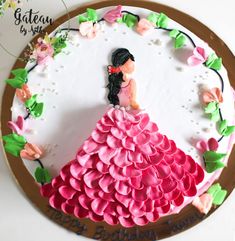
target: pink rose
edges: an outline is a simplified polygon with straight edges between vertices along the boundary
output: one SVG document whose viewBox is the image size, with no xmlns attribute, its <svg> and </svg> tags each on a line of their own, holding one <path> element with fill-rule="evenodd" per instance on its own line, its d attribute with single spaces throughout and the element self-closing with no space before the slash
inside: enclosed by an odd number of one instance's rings
<svg viewBox="0 0 235 241">
<path fill-rule="evenodd" d="M 209 194 L 207 193 L 205 193 L 199 197 L 196 197 L 192 203 L 192 205 L 193 205 L 202 213 L 207 214 L 210 210 L 212 206 L 213 201 L 213 197 Z"/>
<path fill-rule="evenodd" d="M 28 159 L 26 160 L 30 160 L 34 161 L 33 160 L 41 158 L 41 157 L 43 154 L 43 150 L 41 148 L 34 144 L 27 143 L 24 148 L 20 153 L 21 158 Z"/>
<path fill-rule="evenodd" d="M 200 47 L 195 47 L 195 49 L 193 51 L 193 55 L 189 57 L 187 61 L 188 63 L 188 65 L 193 66 L 200 65 L 198 64 L 202 64 L 207 61 L 208 56 L 204 48 Z"/>
<path fill-rule="evenodd" d="M 202 99 L 205 104 L 209 104 L 211 102 L 215 102 L 213 101 L 220 103 L 224 102 L 223 101 L 223 98 L 222 93 L 220 89 L 216 87 L 217 88 L 213 88 L 209 90 L 205 90 L 202 94 Z"/>
<path fill-rule="evenodd" d="M 120 5 L 119 4 L 116 8 L 111 10 L 106 13 L 105 14 L 103 18 L 104 18 L 104 20 L 110 23 L 114 23 L 117 19 L 122 17 L 122 6 Z"/>
<path fill-rule="evenodd" d="M 88 39 L 92 39 L 95 38 L 100 28 L 100 25 L 96 23 L 95 25 L 94 23 L 94 26 L 92 21 L 86 21 L 88 22 L 83 22 L 81 23 L 79 28 L 80 32 L 81 35 L 85 37 L 85 35 Z"/>
<path fill-rule="evenodd" d="M 143 18 L 138 22 L 136 29 L 136 30 L 140 35 L 144 35 L 149 32 L 149 31 L 154 29 L 154 24 L 148 20 Z"/>
</svg>

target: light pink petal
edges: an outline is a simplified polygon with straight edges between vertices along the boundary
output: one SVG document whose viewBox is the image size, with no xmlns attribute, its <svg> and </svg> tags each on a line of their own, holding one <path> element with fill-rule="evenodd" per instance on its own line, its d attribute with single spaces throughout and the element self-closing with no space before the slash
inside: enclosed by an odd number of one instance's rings
<svg viewBox="0 0 235 241">
<path fill-rule="evenodd" d="M 78 191 L 81 191 L 81 181 L 79 181 L 76 179 L 72 177 L 69 179 L 69 182 L 72 188 Z"/>
<path fill-rule="evenodd" d="M 109 147 L 113 149 L 118 148 L 122 147 L 121 146 L 121 140 L 120 140 L 116 138 L 112 135 L 109 134 L 107 137 L 107 143 Z"/>
<path fill-rule="evenodd" d="M 129 198 L 125 195 L 119 194 L 120 193 L 115 193 L 115 198 L 122 204 L 126 207 L 128 207 L 131 200 L 131 198 Z"/>
<path fill-rule="evenodd" d="M 91 206 L 91 201 L 93 200 L 84 194 L 83 194 L 79 196 L 78 199 L 79 202 L 81 206 L 85 209 L 89 210 Z"/>
<path fill-rule="evenodd" d="M 157 165 L 155 165 L 155 166 L 157 173 L 158 178 L 163 179 L 168 177 L 171 173 L 171 169 L 168 164 L 163 161 L 161 162 Z"/>
<path fill-rule="evenodd" d="M 108 165 L 110 164 L 110 159 L 114 157 L 116 153 L 116 150 L 111 148 L 107 146 L 102 146 L 104 147 L 101 147 L 98 153 L 98 155 L 101 161 Z"/>
<path fill-rule="evenodd" d="M 207 142 L 204 140 L 199 140 L 196 144 L 196 148 L 202 153 L 207 152 L 205 151 L 209 150 L 209 148 Z"/>
<path fill-rule="evenodd" d="M 77 179 L 81 179 L 82 175 L 85 173 L 86 169 L 87 168 L 82 167 L 77 161 L 75 162 L 74 162 L 70 165 L 69 170 L 69 171 L 74 178 Z"/>
<path fill-rule="evenodd" d="M 90 137 L 89 139 L 85 141 L 83 145 L 83 149 L 87 154 L 91 154 L 96 153 L 99 151 L 100 146 L 101 145 L 91 139 Z"/>
<path fill-rule="evenodd" d="M 123 168 L 123 174 L 127 177 L 140 177 L 142 175 L 142 171 L 137 169 L 132 165 L 131 166 L 127 166 Z"/>
<path fill-rule="evenodd" d="M 129 210 L 133 216 L 138 217 L 140 217 L 144 215 L 145 213 L 145 211 L 141 210 L 141 208 L 144 204 L 144 202 L 138 202 L 134 200 L 133 199 L 130 203 Z"/>
<path fill-rule="evenodd" d="M 136 144 L 139 145 L 144 145 L 150 141 L 150 134 L 146 133 L 142 133 L 144 132 L 141 133 L 135 137 L 133 138 L 135 139 L 133 139 Z"/>
<path fill-rule="evenodd" d="M 117 138 L 119 139 L 123 139 L 124 138 L 124 134 L 123 131 L 116 127 L 112 127 L 111 130 L 112 135 Z"/>
<path fill-rule="evenodd" d="M 114 202 L 113 195 L 114 197 L 113 193 L 107 193 L 101 190 L 98 192 L 98 194 L 100 198 L 110 202 Z"/>
<path fill-rule="evenodd" d="M 125 180 L 128 178 L 124 176 L 123 169 L 114 165 L 111 165 L 109 169 L 109 172 L 112 177 L 116 180 Z"/>
<path fill-rule="evenodd" d="M 123 195 L 128 195 L 131 191 L 131 189 L 127 182 L 121 181 L 117 181 L 115 184 L 115 188 L 117 192 Z"/>
<path fill-rule="evenodd" d="M 103 174 L 108 173 L 109 167 L 110 166 L 106 164 L 100 161 L 100 163 L 99 161 L 96 165 L 97 170 L 101 173 Z"/>
<path fill-rule="evenodd" d="M 148 168 L 149 169 L 143 171 L 142 180 L 143 184 L 147 186 L 154 186 L 159 184 L 160 182 L 159 178 L 157 177 L 157 173 L 153 167 L 152 167 Z"/>
<path fill-rule="evenodd" d="M 148 219 L 144 216 L 142 217 L 133 217 L 133 220 L 136 225 L 143 226 L 149 223 Z"/>
<path fill-rule="evenodd" d="M 113 158 L 114 163 L 118 166 L 121 167 L 123 167 L 128 166 L 132 164 L 132 162 L 128 161 L 128 151 L 127 151 L 124 149 L 119 149 L 117 153 Z"/>
<path fill-rule="evenodd" d="M 118 215 L 123 217 L 128 218 L 130 215 L 130 213 L 128 209 L 122 205 L 117 205 L 117 209 L 116 207 Z"/>
<path fill-rule="evenodd" d="M 129 217 L 129 218 L 120 217 L 118 218 L 121 225 L 127 228 L 133 227 L 135 224 L 133 221 L 133 219 Z"/>
<path fill-rule="evenodd" d="M 129 150 L 134 151 L 135 149 L 135 145 L 132 141 L 132 139 L 128 137 L 127 137 L 123 139 L 122 138 L 122 143 L 123 147 Z"/>
<path fill-rule="evenodd" d="M 111 127 L 110 126 L 106 126 L 101 123 L 101 121 L 99 121 L 96 125 L 97 130 L 101 131 L 99 132 L 108 133 L 111 129 Z"/>
<path fill-rule="evenodd" d="M 84 184 L 84 189 L 85 193 L 89 198 L 94 199 L 99 197 L 98 194 L 98 189 L 90 188 L 89 188 L 85 185 Z"/>
<path fill-rule="evenodd" d="M 105 133 L 103 133 L 98 130 L 94 130 L 91 135 L 93 140 L 98 143 L 101 144 L 105 143 L 107 138 L 107 134 Z"/>
<path fill-rule="evenodd" d="M 188 65 L 191 66 L 196 66 L 201 64 L 205 61 L 198 59 L 198 58 L 194 56 L 190 56 L 187 60 Z"/>
</svg>

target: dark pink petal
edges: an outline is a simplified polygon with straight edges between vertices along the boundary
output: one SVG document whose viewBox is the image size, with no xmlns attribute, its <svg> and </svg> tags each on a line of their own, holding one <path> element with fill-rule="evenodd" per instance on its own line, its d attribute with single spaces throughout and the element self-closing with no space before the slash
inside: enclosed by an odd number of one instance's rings
<svg viewBox="0 0 235 241">
<path fill-rule="evenodd" d="M 114 188 L 114 181 L 115 181 L 111 176 L 107 174 L 100 178 L 99 183 L 100 188 L 105 192 L 108 193 L 112 192 Z"/>
<path fill-rule="evenodd" d="M 177 149 L 176 145 L 174 141 L 170 140 L 169 142 L 170 144 L 170 148 L 167 152 L 167 154 L 172 155 L 175 153 L 176 153 Z"/>
<path fill-rule="evenodd" d="M 165 199 L 169 201 L 171 201 L 177 199 L 181 193 L 181 191 L 177 189 L 173 190 L 172 192 L 164 194 Z"/>
<path fill-rule="evenodd" d="M 116 109 L 114 111 L 114 116 L 116 121 L 123 122 L 124 120 L 124 114 L 122 110 Z"/>
<path fill-rule="evenodd" d="M 52 187 L 51 183 L 49 183 L 44 185 L 40 188 L 40 192 L 43 197 L 48 197 L 48 198 L 54 194 L 55 193 L 55 189 Z"/>
<path fill-rule="evenodd" d="M 163 136 L 163 139 L 160 145 L 158 145 L 158 148 L 165 152 L 169 151 L 171 146 L 170 143 L 170 142 L 166 136 Z"/>
<path fill-rule="evenodd" d="M 218 141 L 214 138 L 210 138 L 208 141 L 209 150 L 213 151 L 217 151 L 217 150 L 219 146 Z"/>
<path fill-rule="evenodd" d="M 172 201 L 172 204 L 175 206 L 179 206 L 183 204 L 184 200 L 184 197 L 181 193 L 178 198 Z"/>
<path fill-rule="evenodd" d="M 156 164 L 160 163 L 163 159 L 164 157 L 164 153 L 161 151 L 159 150 L 158 149 L 154 155 L 150 157 L 152 164 Z"/>
<path fill-rule="evenodd" d="M 192 174 L 196 172 L 196 167 L 197 169 L 196 163 L 192 158 L 191 156 L 187 156 L 186 161 L 184 165 L 184 169 L 188 172 Z"/>
<path fill-rule="evenodd" d="M 54 178 L 53 177 L 51 184 L 53 188 L 57 189 L 61 186 L 64 185 L 64 182 L 62 178 L 60 177 L 62 176 L 58 176 Z"/>
<path fill-rule="evenodd" d="M 159 184 L 160 182 L 159 178 L 157 177 L 157 173 L 153 167 L 151 167 L 143 171 L 142 180 L 143 184 L 147 186 L 154 186 Z"/>
<path fill-rule="evenodd" d="M 132 188 L 139 189 L 141 189 L 143 187 L 142 183 L 142 179 L 139 177 L 131 177 L 133 178 L 129 178 L 128 183 L 129 181 L 130 186 L 132 186 Z"/>
<path fill-rule="evenodd" d="M 66 200 L 66 204 L 68 204 L 70 206 L 75 206 L 79 204 L 78 198 L 78 194 L 75 194 L 72 199 L 70 199 Z"/>
<path fill-rule="evenodd" d="M 67 182 L 69 180 L 70 176 L 70 167 L 71 166 L 67 165 L 63 167 L 60 172 L 60 175 L 64 182 Z"/>
<path fill-rule="evenodd" d="M 153 122 L 149 122 L 145 129 L 151 133 L 152 134 L 158 132 L 158 128 L 156 124 Z"/>
<path fill-rule="evenodd" d="M 116 150 L 113 149 L 109 147 L 105 146 L 104 146 L 100 148 L 98 155 L 101 161 L 104 162 L 104 163 L 109 165 L 110 163 L 110 159 L 114 157 L 116 153 Z"/>
<path fill-rule="evenodd" d="M 179 149 L 178 149 L 176 153 L 174 154 L 174 158 L 177 163 L 177 164 L 181 165 L 185 165 L 184 164 L 186 160 L 186 156 L 184 152 Z"/>
<path fill-rule="evenodd" d="M 155 147 L 154 147 L 149 143 L 147 143 L 147 144 L 139 146 L 140 151 L 146 155 L 153 156 L 151 155 L 155 155 L 156 151 Z"/>
<path fill-rule="evenodd" d="M 196 143 L 196 148 L 202 153 L 207 152 L 205 151 L 209 150 L 209 148 L 207 142 L 205 140 L 201 140 Z"/>
<path fill-rule="evenodd" d="M 92 212 L 89 212 L 89 217 L 92 221 L 96 222 L 100 222 L 103 221 L 103 216 L 100 216 Z"/>
<path fill-rule="evenodd" d="M 149 187 L 148 190 L 149 188 L 148 196 L 150 200 L 154 200 L 161 199 L 163 196 L 163 194 L 161 190 L 157 187 Z"/>
<path fill-rule="evenodd" d="M 197 194 L 197 190 L 196 185 L 194 179 L 191 180 L 191 185 L 189 189 L 185 192 L 184 193 L 185 196 L 193 197 L 194 196 Z"/>
<path fill-rule="evenodd" d="M 85 183 L 87 186 L 87 187 L 92 188 L 94 188 L 98 186 L 99 179 L 101 178 L 102 174 L 95 170 L 90 170 L 92 171 L 87 172 L 84 176 L 83 178 Z"/>
<path fill-rule="evenodd" d="M 144 210 L 146 212 L 153 212 L 154 210 L 154 201 L 149 199 L 147 201 L 146 199 L 144 206 L 143 205 L 142 210 Z"/>
<path fill-rule="evenodd" d="M 141 119 L 139 125 L 140 129 L 143 130 L 144 130 L 149 123 L 150 121 L 149 115 L 145 113 L 141 115 Z"/>
<path fill-rule="evenodd" d="M 163 179 L 168 177 L 171 173 L 171 169 L 168 164 L 163 161 L 162 161 L 157 165 L 155 165 L 155 166 L 157 173 L 158 178 Z"/>
<path fill-rule="evenodd" d="M 143 155 L 140 153 L 132 151 L 129 151 L 128 154 L 128 158 L 131 162 L 138 163 L 142 163 L 143 161 Z"/>
<path fill-rule="evenodd" d="M 92 199 L 87 196 L 84 194 L 80 195 L 80 197 L 79 195 L 78 200 L 81 206 L 85 209 L 89 210 L 91 206 Z"/>
<path fill-rule="evenodd" d="M 66 214 L 73 214 L 74 212 L 74 207 L 67 204 L 68 203 L 63 203 L 61 206 L 61 210 Z"/>
<path fill-rule="evenodd" d="M 94 199 L 91 204 L 91 207 L 95 214 L 100 215 L 98 216 L 102 216 L 104 213 L 105 208 L 108 206 L 108 202 L 100 198 L 96 198 L 98 199 Z"/>
<path fill-rule="evenodd" d="M 103 126 L 112 127 L 114 124 L 112 120 L 107 116 L 104 116 L 101 120 L 101 122 Z"/>
<path fill-rule="evenodd" d="M 76 194 L 76 190 L 75 190 L 72 188 L 68 186 L 61 186 L 58 190 L 62 197 L 66 199 L 72 199 L 75 194 Z"/>
<path fill-rule="evenodd" d="M 156 199 L 154 203 L 154 206 L 157 207 L 162 207 L 168 204 L 168 201 L 164 198 L 160 198 L 162 199 Z"/>
<path fill-rule="evenodd" d="M 126 133 L 128 136 L 132 138 L 136 136 L 142 132 L 142 128 L 141 130 L 140 127 L 137 125 L 132 125 L 130 129 L 131 130 L 127 130 Z"/>
<path fill-rule="evenodd" d="M 161 187 L 164 193 L 168 193 L 173 191 L 177 186 L 177 182 L 169 177 L 165 179 L 164 178 L 161 184 Z"/>
<path fill-rule="evenodd" d="M 116 216 L 116 211 L 117 203 L 111 202 L 109 202 L 107 207 L 105 208 L 104 213 L 110 214 L 111 215 Z"/>
<path fill-rule="evenodd" d="M 165 162 L 169 164 L 169 165 L 173 165 L 172 164 L 175 160 L 174 159 L 174 155 L 170 156 L 172 155 L 165 155 L 164 158 Z"/>
<path fill-rule="evenodd" d="M 92 166 L 92 165 L 93 159 L 92 161 L 91 156 L 90 154 L 86 154 L 80 155 L 78 154 L 76 158 L 80 165 L 87 168 L 91 168 Z"/>
<path fill-rule="evenodd" d="M 58 192 L 54 194 L 49 198 L 49 202 L 50 206 L 56 209 L 61 209 L 61 206 L 63 202 L 64 204 L 65 200 L 59 193 L 60 192 Z"/>
<path fill-rule="evenodd" d="M 181 191 L 185 192 L 190 188 L 191 184 L 191 180 L 192 178 L 188 175 L 186 174 L 183 178 L 179 183 L 179 187 Z"/>
<path fill-rule="evenodd" d="M 170 211 L 170 203 L 167 203 L 167 204 L 161 207 L 158 207 L 157 210 L 159 213 L 166 214 Z"/>
<path fill-rule="evenodd" d="M 197 171 L 193 174 L 196 185 L 197 184 L 201 183 L 203 181 L 205 174 L 205 173 L 202 167 L 197 164 Z"/>
<path fill-rule="evenodd" d="M 132 192 L 132 197 L 135 201 L 140 202 L 146 201 L 148 198 L 147 194 L 147 190 L 148 189 L 144 188 L 139 190 L 133 189 Z"/>
<path fill-rule="evenodd" d="M 178 180 L 181 180 L 184 176 L 185 172 L 183 167 L 175 163 L 173 163 L 170 167 L 172 172 L 172 176 Z"/>
<path fill-rule="evenodd" d="M 117 192 L 123 195 L 128 195 L 131 191 L 131 189 L 127 182 L 121 181 L 117 181 L 115 184 L 115 188 Z"/>
<path fill-rule="evenodd" d="M 79 205 L 80 206 L 75 206 L 74 211 L 74 215 L 78 218 L 87 218 L 89 214 L 89 211 L 85 209 L 81 206 Z"/>
</svg>

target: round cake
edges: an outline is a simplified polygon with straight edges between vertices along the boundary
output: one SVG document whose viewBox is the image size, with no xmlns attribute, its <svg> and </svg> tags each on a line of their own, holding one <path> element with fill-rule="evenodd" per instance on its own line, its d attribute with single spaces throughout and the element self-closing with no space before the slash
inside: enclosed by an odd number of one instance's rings
<svg viewBox="0 0 235 241">
<path fill-rule="evenodd" d="M 85 13 L 72 18 L 69 27 L 66 21 L 54 31 L 37 40 L 30 50 L 29 61 L 26 66 L 12 71 L 13 76 L 5 81 L 16 90 L 11 109 L 13 118 L 7 124 L 14 133 L 3 136 L 5 151 L 16 157 L 20 157 L 25 167 L 38 184 L 38 191 L 50 207 L 60 212 L 99 225 L 103 221 L 107 227 L 119 227 L 126 229 L 155 224 L 164 217 L 180 213 L 183 208 L 192 203 L 202 215 L 207 215 L 213 206 L 220 206 L 228 193 L 219 180 L 222 170 L 226 167 L 234 142 L 234 94 L 223 61 L 209 45 L 189 30 L 162 12 L 154 12 L 144 8 L 119 5 L 96 10 L 89 7 Z"/>
</svg>

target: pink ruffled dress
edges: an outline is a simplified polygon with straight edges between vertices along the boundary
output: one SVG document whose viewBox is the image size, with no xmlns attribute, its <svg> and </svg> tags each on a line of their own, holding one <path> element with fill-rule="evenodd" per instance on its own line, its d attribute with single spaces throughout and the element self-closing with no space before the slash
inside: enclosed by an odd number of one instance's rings
<svg viewBox="0 0 235 241">
<path fill-rule="evenodd" d="M 170 140 L 159 132 L 156 124 L 150 121 L 149 115 L 143 112 L 135 113 L 125 110 L 125 108 L 117 109 L 111 107 L 97 123 L 95 128 L 89 137 L 79 149 L 75 158 L 64 166 L 57 177 L 53 178 L 52 182 L 41 187 L 41 194 L 49 199 L 50 206 L 67 214 L 72 214 L 79 218 L 88 218 L 95 222 L 104 221 L 111 225 L 121 224 L 124 227 L 131 227 L 135 225 L 145 225 L 150 222 L 156 222 L 160 216 L 166 215 L 172 208 L 181 206 L 184 202 L 184 197 L 191 197 L 197 195 L 197 186 L 204 178 L 204 171 L 192 158 L 177 147 L 174 141 Z"/>
</svg>

